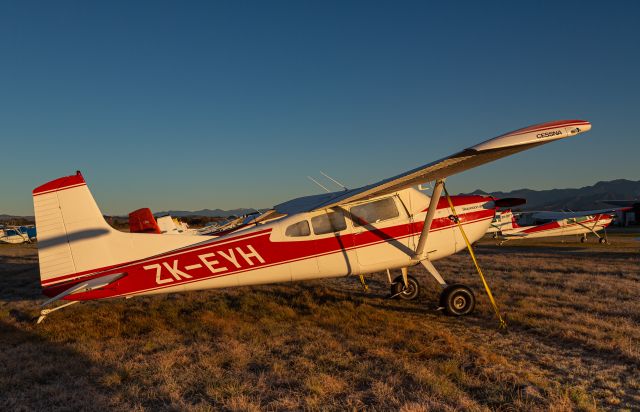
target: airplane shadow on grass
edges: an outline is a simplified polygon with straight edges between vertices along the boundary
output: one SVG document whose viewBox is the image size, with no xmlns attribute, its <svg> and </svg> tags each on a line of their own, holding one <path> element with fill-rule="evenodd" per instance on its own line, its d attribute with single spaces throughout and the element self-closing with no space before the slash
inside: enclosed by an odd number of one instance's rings
<svg viewBox="0 0 640 412">
<path fill-rule="evenodd" d="M 95 364 L 83 355 L 58 343 L 54 343 L 35 333 L 23 330 L 0 319 L 0 365 L 2 369 L 2 376 L 0 380 L 0 410 L 80 410 L 85 409 L 106 410 L 114 407 L 108 400 L 108 391 L 97 382 L 113 370 L 109 367 Z"/>
<path fill-rule="evenodd" d="M 72 347 L 72 343 L 68 344 L 49 339 L 47 335 L 57 336 L 61 333 L 55 330 L 37 329 L 25 322 L 6 321 L 0 318 L 0 367 L 2 371 L 0 378 L 0 411 L 25 410 L 120 410 L 139 409 L 150 410 L 167 409 L 173 400 L 169 394 L 161 387 L 154 387 L 155 396 L 140 396 L 142 389 L 149 386 L 142 378 L 136 376 L 112 361 L 97 356 L 94 360 Z M 136 351 L 140 348 L 132 347 L 128 351 Z M 69 342 L 75 342 L 74 338 L 70 335 Z"/>
<path fill-rule="evenodd" d="M 33 262 L 27 261 L 23 263 L 16 263 L 12 261 L 6 256 L 0 256 L 0 301 L 5 301 L 44 300 L 40 289 L 38 267 L 37 262 Z"/>
</svg>

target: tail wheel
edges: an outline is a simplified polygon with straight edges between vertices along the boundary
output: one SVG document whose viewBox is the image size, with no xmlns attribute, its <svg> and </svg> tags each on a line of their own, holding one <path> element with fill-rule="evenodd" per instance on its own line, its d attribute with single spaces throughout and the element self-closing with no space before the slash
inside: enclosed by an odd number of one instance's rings
<svg viewBox="0 0 640 412">
<path fill-rule="evenodd" d="M 445 312 L 449 315 L 454 316 L 462 316 L 470 314 L 475 309 L 475 297 L 472 291 L 467 286 L 460 284 L 455 284 L 449 286 L 444 289 L 440 296 L 440 306 L 444 308 Z"/>
<path fill-rule="evenodd" d="M 418 282 L 415 278 L 411 276 L 407 276 L 407 286 L 405 286 L 404 281 L 402 276 L 397 276 L 391 286 L 391 293 L 392 297 L 398 297 L 404 300 L 412 300 L 416 299 L 419 295 L 420 291 L 420 287 Z"/>
</svg>

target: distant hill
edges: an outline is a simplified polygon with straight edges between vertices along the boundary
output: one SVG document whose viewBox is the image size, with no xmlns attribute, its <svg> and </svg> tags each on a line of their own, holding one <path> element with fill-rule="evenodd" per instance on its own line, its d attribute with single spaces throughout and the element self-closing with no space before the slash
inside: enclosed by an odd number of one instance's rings
<svg viewBox="0 0 640 412">
<path fill-rule="evenodd" d="M 471 194 L 490 194 L 498 198 L 509 197 L 519 197 L 527 199 L 527 204 L 522 206 L 521 210 L 581 210 L 600 209 L 609 207 L 599 201 L 617 199 L 640 199 L 640 181 L 634 181 L 623 179 L 619 179 L 611 181 L 602 181 L 590 186 L 579 188 L 556 189 L 546 190 L 519 189 L 507 192 L 496 192 L 488 193 L 480 189 L 476 190 Z M 158 216 L 170 215 L 176 217 L 202 216 L 207 217 L 220 217 L 239 216 L 250 213 L 255 212 L 255 209 L 245 208 L 232 209 L 234 210 L 206 209 L 191 211 L 172 210 L 154 213 Z M 14 220 L 20 218 L 33 222 L 34 216 L 13 216 L 5 214 L 0 214 L 0 221 Z"/>
<path fill-rule="evenodd" d="M 590 186 L 579 188 L 541 190 L 519 189 L 508 192 L 493 192 L 488 194 L 499 198 L 508 197 L 520 197 L 527 199 L 527 204 L 521 207 L 522 210 L 581 210 L 602 209 L 610 206 L 600 202 L 603 200 L 622 199 L 640 199 L 640 181 L 634 181 L 623 179 L 619 179 L 611 181 L 602 181 Z M 478 189 L 472 194 L 486 194 L 486 192 Z"/>
<path fill-rule="evenodd" d="M 194 211 L 177 211 L 173 210 L 154 213 L 155 216 L 163 216 L 170 215 L 174 217 L 198 216 L 213 217 L 220 217 L 239 216 L 250 213 L 255 212 L 255 209 L 250 209 L 241 208 L 237 209 L 229 210 L 215 209 L 213 210 L 209 209 L 205 209 Z"/>
<path fill-rule="evenodd" d="M 0 223 L 7 225 L 15 225 L 30 224 L 34 222 L 35 220 L 33 216 L 16 216 L 4 214 L 0 214 Z"/>
</svg>

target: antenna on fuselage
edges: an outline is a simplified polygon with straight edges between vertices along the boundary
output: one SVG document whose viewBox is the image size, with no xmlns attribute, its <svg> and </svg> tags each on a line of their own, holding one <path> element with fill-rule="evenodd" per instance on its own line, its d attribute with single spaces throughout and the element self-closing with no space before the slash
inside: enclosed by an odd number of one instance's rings
<svg viewBox="0 0 640 412">
<path fill-rule="evenodd" d="M 339 186 L 344 190 L 347 191 L 348 189 L 346 186 L 335 179 L 328 175 L 322 171 L 320 171 L 320 174 L 327 178 Z"/>
<path fill-rule="evenodd" d="M 310 176 L 307 176 L 307 178 L 311 180 L 311 181 L 315 183 L 323 189 L 328 193 L 331 193 L 331 191 L 327 188 L 321 184 L 316 180 Z"/>
</svg>

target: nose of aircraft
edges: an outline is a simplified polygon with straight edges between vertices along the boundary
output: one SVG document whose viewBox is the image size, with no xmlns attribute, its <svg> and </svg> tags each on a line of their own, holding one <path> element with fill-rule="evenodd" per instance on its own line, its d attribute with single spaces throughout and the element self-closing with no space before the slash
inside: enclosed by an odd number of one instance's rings
<svg viewBox="0 0 640 412">
<path fill-rule="evenodd" d="M 526 199 L 520 198 L 503 198 L 494 200 L 496 207 L 503 208 L 509 208 L 521 205 L 526 203 Z"/>
</svg>

